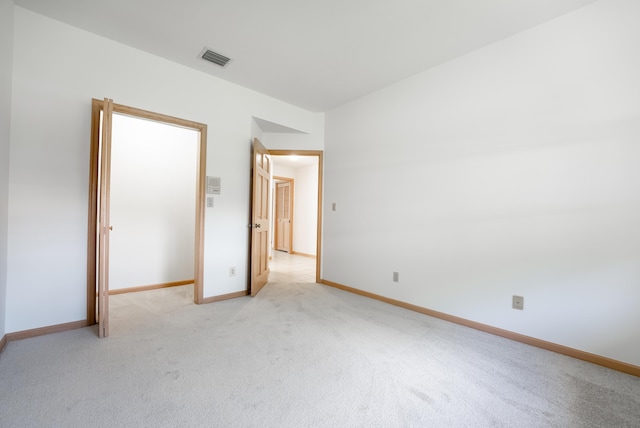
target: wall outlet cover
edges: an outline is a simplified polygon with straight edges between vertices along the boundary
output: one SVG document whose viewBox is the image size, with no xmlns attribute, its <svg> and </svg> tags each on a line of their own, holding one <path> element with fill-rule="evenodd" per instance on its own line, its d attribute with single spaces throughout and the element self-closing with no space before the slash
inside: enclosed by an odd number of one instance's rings
<svg viewBox="0 0 640 428">
<path fill-rule="evenodd" d="M 524 299 L 523 296 L 519 296 L 513 295 L 512 300 L 512 307 L 515 309 L 523 310 L 524 303 Z"/>
</svg>

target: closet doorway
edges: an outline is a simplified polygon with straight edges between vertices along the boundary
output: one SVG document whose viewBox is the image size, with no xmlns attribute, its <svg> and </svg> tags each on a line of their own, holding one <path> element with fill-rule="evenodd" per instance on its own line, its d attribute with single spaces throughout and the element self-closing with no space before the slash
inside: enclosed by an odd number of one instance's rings
<svg viewBox="0 0 640 428">
<path fill-rule="evenodd" d="M 103 101 L 93 100 L 89 228 L 87 318 L 99 323 L 99 337 L 108 336 L 109 314 L 109 295 L 168 287 L 193 283 L 193 302 L 202 303 L 202 249 L 204 182 L 204 164 L 206 145 L 206 125 L 115 104 L 110 100 Z"/>
</svg>

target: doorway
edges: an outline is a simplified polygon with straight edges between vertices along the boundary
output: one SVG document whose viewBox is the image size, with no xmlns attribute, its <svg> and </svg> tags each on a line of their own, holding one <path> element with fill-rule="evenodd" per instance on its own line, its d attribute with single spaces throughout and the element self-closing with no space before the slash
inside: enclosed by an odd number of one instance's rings
<svg viewBox="0 0 640 428">
<path fill-rule="evenodd" d="M 106 99 L 92 101 L 92 124 L 90 180 L 87 287 L 87 318 L 89 322 L 108 325 L 109 265 L 109 240 L 113 241 L 114 247 L 120 249 L 114 259 L 121 259 L 120 269 L 130 273 L 123 276 L 122 272 L 113 275 L 114 289 L 134 291 L 193 283 L 193 301 L 198 304 L 203 302 L 202 289 L 205 161 L 206 141 L 206 125 L 194 122 L 116 104 Z M 153 176 L 148 170 L 143 171 L 141 160 L 139 173 L 147 180 L 143 191 L 120 192 L 120 201 L 111 218 L 111 185 L 122 190 L 127 187 L 126 178 L 124 183 L 111 179 L 112 157 L 119 153 L 111 141 L 115 119 L 135 121 L 141 124 L 151 125 L 163 127 L 163 133 L 190 134 L 193 139 L 193 148 L 178 156 L 174 151 L 170 169 L 165 164 L 165 178 L 162 174 Z M 178 205 L 192 205 L 187 214 L 174 212 L 161 216 L 151 214 L 156 210 L 161 210 L 166 198 L 171 198 L 168 186 L 179 186 L 175 181 L 181 181 L 179 192 L 186 192 L 192 195 L 184 200 L 173 201 Z M 132 248 L 136 239 L 126 243 L 125 236 L 137 232 L 137 240 L 155 240 L 154 246 L 158 247 L 159 242 L 165 243 L 158 253 L 157 248 L 145 252 L 143 262 L 137 262 L 136 257 L 143 250 Z M 122 278 L 132 273 L 154 279 L 140 287 L 131 287 L 131 283 L 124 283 Z M 142 149 L 142 156 L 147 158 L 146 166 L 158 167 L 152 158 L 160 152 L 160 145 Z M 106 292 L 97 292 L 98 279 L 106 280 Z M 192 170 L 178 178 L 174 175 L 176 168 Z M 121 161 L 131 155 L 126 148 L 119 155 Z M 182 266 L 177 268 L 169 266 L 177 259 Z M 112 230 L 120 233 L 115 240 L 110 238 Z M 108 336 L 108 328 L 101 328 L 102 336 Z M 178 275 L 182 279 L 166 280 L 172 275 Z M 145 213 L 141 213 L 142 206 L 151 209 Z M 122 203 L 123 192 L 125 202 L 129 197 L 129 205 Z M 143 217 L 132 222 L 131 217 Z M 101 260 L 104 255 L 107 261 L 104 265 Z M 119 222 L 114 227 L 111 220 Z M 159 188 L 150 181 L 158 182 Z M 138 279 L 132 278 L 133 285 Z M 135 171 L 135 163 L 130 170 Z M 178 214 L 182 220 L 176 221 Z M 173 272 L 167 276 L 168 269 Z M 180 156 L 187 157 L 179 161 Z"/>
<path fill-rule="evenodd" d="M 249 226 L 251 229 L 249 251 L 250 265 L 247 289 L 251 296 L 256 296 L 268 281 L 269 277 L 269 255 L 273 252 L 272 239 L 272 224 L 273 198 L 271 193 L 273 176 L 273 158 L 290 156 L 307 157 L 317 160 L 317 178 L 315 192 L 310 192 L 311 198 L 315 193 L 316 207 L 316 223 L 309 229 L 315 229 L 315 251 L 314 276 L 316 284 L 321 282 L 322 214 L 323 151 L 306 150 L 267 150 L 256 137 L 252 145 L 251 177 L 252 175 L 250 197 L 251 203 L 250 222 Z"/>
<path fill-rule="evenodd" d="M 319 282 L 321 265 L 322 186 L 323 166 L 323 151 L 287 150 L 270 150 L 274 167 L 274 215 L 274 232 L 271 257 L 273 268 L 269 277 L 269 281 L 302 282 Z M 277 183 L 289 183 L 289 191 L 290 213 L 280 212 L 285 220 L 278 221 L 278 199 L 282 197 L 283 202 L 287 199 L 284 185 L 281 196 L 278 194 Z M 281 234 L 280 238 L 289 242 L 284 247 L 278 244 L 279 229 L 286 226 L 290 220 L 290 232 L 288 236 Z"/>
<path fill-rule="evenodd" d="M 114 229 L 110 236 L 109 257 L 109 304 L 111 335 L 151 324 L 159 312 L 168 311 L 175 307 L 193 304 L 194 247 L 197 147 L 200 133 L 195 130 L 114 113 L 112 121 L 110 192 L 110 222 Z"/>
</svg>

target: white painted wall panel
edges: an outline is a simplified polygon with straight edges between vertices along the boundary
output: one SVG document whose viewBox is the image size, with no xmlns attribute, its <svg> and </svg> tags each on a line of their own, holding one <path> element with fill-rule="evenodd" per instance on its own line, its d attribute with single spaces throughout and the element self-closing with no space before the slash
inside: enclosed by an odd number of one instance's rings
<svg viewBox="0 0 640 428">
<path fill-rule="evenodd" d="M 11 108 L 13 49 L 13 32 L 14 8 L 12 0 L 0 0 L 0 340 L 5 334 L 6 303 L 8 226 L 8 205 L 10 140 Z"/>
<path fill-rule="evenodd" d="M 326 116 L 325 187 L 323 278 L 336 282 L 486 324 L 634 364 L 640 365 L 640 118 L 640 3 L 629 0 L 601 1 L 330 111 Z M 525 297 L 524 311 L 511 309 L 511 296 L 515 294 Z M 400 272 L 400 283 L 392 283 L 393 271 Z M 337 212 L 330 211 L 332 201 L 337 203 Z"/>
<path fill-rule="evenodd" d="M 194 275 L 195 224 L 196 208 L 196 172 L 200 134 L 195 130 L 114 114 L 113 119 L 111 170 L 111 193 L 110 218 L 113 229 L 110 235 L 109 289 L 118 289 L 151 285 L 193 279 Z"/>
<path fill-rule="evenodd" d="M 310 255 L 316 255 L 317 231 L 317 216 L 318 168 L 317 164 L 296 169 L 295 181 L 296 185 L 295 196 L 295 201 L 294 246 L 294 250 L 299 253 Z"/>
</svg>

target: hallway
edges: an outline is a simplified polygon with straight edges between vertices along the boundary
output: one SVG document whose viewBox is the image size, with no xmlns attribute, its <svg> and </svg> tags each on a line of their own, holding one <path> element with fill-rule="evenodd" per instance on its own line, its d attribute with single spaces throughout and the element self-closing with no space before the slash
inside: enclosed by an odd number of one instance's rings
<svg viewBox="0 0 640 428">
<path fill-rule="evenodd" d="M 316 259 L 310 257 L 302 256 L 274 250 L 272 259 L 269 264 L 270 270 L 268 282 L 273 283 L 315 283 L 316 271 Z"/>
</svg>

